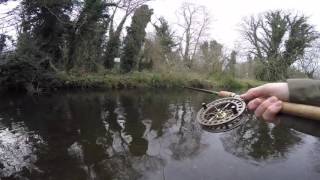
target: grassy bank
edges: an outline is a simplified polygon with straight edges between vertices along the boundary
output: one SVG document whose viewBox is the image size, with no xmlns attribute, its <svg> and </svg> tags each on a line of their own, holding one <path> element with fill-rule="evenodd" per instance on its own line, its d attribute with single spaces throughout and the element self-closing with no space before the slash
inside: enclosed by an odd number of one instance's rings
<svg viewBox="0 0 320 180">
<path fill-rule="evenodd" d="M 245 89 L 256 86 L 263 83 L 254 80 L 238 79 L 231 78 L 228 76 L 219 76 L 221 77 L 199 75 L 195 73 L 162 73 L 140 72 L 134 72 L 127 74 L 121 75 L 113 73 L 87 74 L 75 75 L 77 74 L 69 75 L 63 73 L 59 74 L 59 78 L 60 78 L 62 82 L 61 87 L 71 89 L 80 89 L 78 88 L 87 89 L 91 89 L 95 88 L 104 89 L 147 88 L 171 88 L 188 86 L 213 89 L 211 88 L 236 89 Z"/>
</svg>

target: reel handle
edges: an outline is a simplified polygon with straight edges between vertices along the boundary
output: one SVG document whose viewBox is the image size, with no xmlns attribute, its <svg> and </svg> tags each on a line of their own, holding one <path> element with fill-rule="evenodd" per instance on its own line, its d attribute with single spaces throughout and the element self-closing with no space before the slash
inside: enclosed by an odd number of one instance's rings
<svg viewBox="0 0 320 180">
<path fill-rule="evenodd" d="M 313 106 L 309 105 L 300 104 L 285 102 L 283 102 L 281 111 L 279 112 L 286 114 L 303 118 L 320 121 L 320 107 Z M 225 91 L 221 91 L 217 94 L 221 97 L 233 97 L 237 94 L 231 92 Z"/>
</svg>

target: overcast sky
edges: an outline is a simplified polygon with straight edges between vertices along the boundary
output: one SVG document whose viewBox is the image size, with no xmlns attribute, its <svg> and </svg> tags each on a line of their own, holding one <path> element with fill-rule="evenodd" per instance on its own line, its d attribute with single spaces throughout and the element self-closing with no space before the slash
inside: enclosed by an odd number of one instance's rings
<svg viewBox="0 0 320 180">
<path fill-rule="evenodd" d="M 316 26 L 316 29 L 319 30 L 320 24 L 320 2 L 316 0 L 187 0 L 187 2 L 191 2 L 196 4 L 203 5 L 208 9 L 212 18 L 211 25 L 210 36 L 226 46 L 230 49 L 234 48 L 235 42 L 240 40 L 239 25 L 241 22 L 242 18 L 248 16 L 260 13 L 269 10 L 279 9 L 286 10 L 293 10 L 302 13 L 310 17 L 310 23 Z M 185 0 L 155 0 L 149 4 L 153 8 L 156 17 L 164 16 L 171 24 L 177 22 L 176 12 Z"/>
<path fill-rule="evenodd" d="M 241 41 L 239 30 L 240 29 L 239 25 L 244 17 L 270 10 L 278 9 L 287 10 L 293 10 L 302 13 L 310 17 L 310 23 L 316 26 L 316 30 L 320 30 L 320 3 L 317 3 L 317 0 L 154 0 L 148 4 L 154 9 L 154 19 L 163 16 L 168 20 L 171 25 L 177 23 L 176 11 L 180 8 L 183 2 L 187 1 L 195 4 L 204 5 L 209 10 L 211 17 L 210 34 L 211 38 L 215 39 L 226 46 L 229 50 L 234 48 L 237 41 Z M 6 6 L 4 5 L 0 6 L 0 15 L 13 7 L 12 5 L 16 2 Z M 149 25 L 149 31 L 153 30 Z M 128 26 L 129 22 L 127 22 Z"/>
</svg>

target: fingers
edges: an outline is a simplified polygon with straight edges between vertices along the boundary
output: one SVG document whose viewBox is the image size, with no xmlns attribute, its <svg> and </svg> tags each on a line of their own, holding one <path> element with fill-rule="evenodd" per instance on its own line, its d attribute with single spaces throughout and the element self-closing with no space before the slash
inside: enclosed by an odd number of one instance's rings
<svg viewBox="0 0 320 180">
<path fill-rule="evenodd" d="M 254 110 L 262 103 L 263 103 L 264 100 L 259 98 L 257 98 L 249 102 L 247 106 L 249 110 L 255 111 Z"/>
<path fill-rule="evenodd" d="M 279 101 L 278 98 L 277 98 L 273 96 L 265 100 L 258 98 L 257 98 L 253 100 L 248 103 L 248 109 L 250 110 L 254 110 L 257 117 L 261 117 L 265 120 L 269 122 L 273 122 L 276 118 L 276 115 L 281 111 L 282 105 L 282 101 Z"/>
<path fill-rule="evenodd" d="M 262 117 L 263 113 L 267 110 L 267 108 L 278 101 L 279 100 L 275 97 L 270 97 L 258 106 L 255 111 L 255 115 L 258 117 Z"/>
<path fill-rule="evenodd" d="M 282 107 L 282 101 L 279 100 L 283 100 L 286 101 L 289 99 L 289 95 L 288 84 L 286 83 L 269 83 L 258 87 L 250 89 L 245 93 L 240 96 L 240 97 L 246 101 L 250 101 L 247 106 L 249 110 L 255 111 L 255 115 L 258 117 L 261 117 L 267 121 L 271 121 L 274 123 L 275 118 L 276 120 L 276 115 L 281 111 Z M 266 100 L 261 98 L 267 98 Z"/>
<path fill-rule="evenodd" d="M 282 107 L 282 103 L 281 101 L 277 101 L 277 102 L 269 106 L 263 114 L 262 116 L 266 121 L 273 122 L 276 120 L 276 116 L 280 111 Z"/>
</svg>

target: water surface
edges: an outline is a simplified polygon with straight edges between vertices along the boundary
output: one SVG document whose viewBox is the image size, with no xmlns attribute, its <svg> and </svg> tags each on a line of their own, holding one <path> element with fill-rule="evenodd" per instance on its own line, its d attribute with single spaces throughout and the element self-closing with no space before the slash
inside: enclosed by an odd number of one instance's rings
<svg viewBox="0 0 320 180">
<path fill-rule="evenodd" d="M 195 92 L 183 91 L 133 91 L 81 92 L 60 93 L 55 95 L 36 97 L 16 95 L 6 96 L 1 96 L 0 107 L 0 179 L 19 179 L 86 180 L 97 179 L 106 180 L 110 179 L 177 180 L 193 180 L 224 179 L 228 180 L 269 179 L 307 179 L 316 180 L 320 178 L 320 125 L 309 121 L 283 117 L 280 125 L 275 126 L 256 119 L 250 113 L 244 116 L 249 119 L 246 124 L 230 132 L 214 134 L 202 130 L 195 120 L 196 113 L 199 109 L 202 102 L 209 102 L 213 100 L 212 96 Z"/>
</svg>

